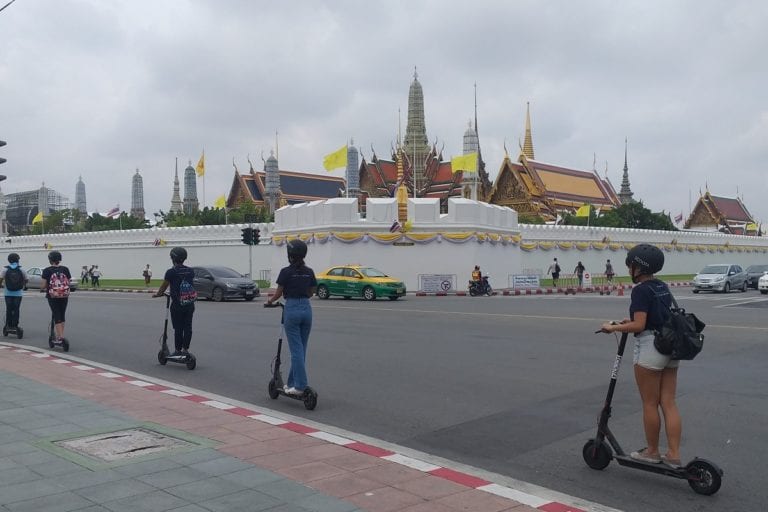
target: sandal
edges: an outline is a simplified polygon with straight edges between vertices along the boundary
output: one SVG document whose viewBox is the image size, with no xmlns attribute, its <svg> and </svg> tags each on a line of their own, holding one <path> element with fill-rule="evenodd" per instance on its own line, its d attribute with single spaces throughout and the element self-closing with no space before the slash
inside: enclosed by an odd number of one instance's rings
<svg viewBox="0 0 768 512">
<path fill-rule="evenodd" d="M 659 455 L 647 455 L 647 448 L 643 448 L 639 450 L 631 453 L 630 457 L 635 460 L 655 464 L 663 462 Z"/>
</svg>

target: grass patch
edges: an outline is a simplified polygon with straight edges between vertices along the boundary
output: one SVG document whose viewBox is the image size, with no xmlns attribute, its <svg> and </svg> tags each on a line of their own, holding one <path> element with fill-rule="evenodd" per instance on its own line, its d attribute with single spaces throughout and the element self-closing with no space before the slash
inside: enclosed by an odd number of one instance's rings
<svg viewBox="0 0 768 512">
<path fill-rule="evenodd" d="M 663 281 L 670 282 L 691 281 L 695 274 L 673 274 L 671 275 L 661 275 L 657 277 Z M 629 276 L 615 276 L 613 280 L 613 284 L 631 284 L 631 280 Z M 551 277 L 540 281 L 542 287 L 552 287 L 553 285 Z M 606 284 L 602 278 L 599 281 L 593 278 L 593 285 Z M 561 274 L 560 285 L 562 286 L 563 282 L 563 278 Z"/>
</svg>

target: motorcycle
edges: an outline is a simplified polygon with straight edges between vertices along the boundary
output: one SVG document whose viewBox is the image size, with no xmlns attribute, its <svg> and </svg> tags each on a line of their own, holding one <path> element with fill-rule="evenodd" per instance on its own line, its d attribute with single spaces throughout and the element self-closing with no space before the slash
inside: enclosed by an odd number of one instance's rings
<svg viewBox="0 0 768 512">
<path fill-rule="evenodd" d="M 489 282 L 489 276 L 482 276 L 481 281 L 469 280 L 469 293 L 471 296 L 486 295 L 491 296 L 493 292 L 492 288 Z"/>
</svg>

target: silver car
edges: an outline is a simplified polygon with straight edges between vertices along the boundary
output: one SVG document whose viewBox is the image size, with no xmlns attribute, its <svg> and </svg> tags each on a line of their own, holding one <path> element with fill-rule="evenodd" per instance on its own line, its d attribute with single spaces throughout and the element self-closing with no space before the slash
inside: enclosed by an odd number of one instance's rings
<svg viewBox="0 0 768 512">
<path fill-rule="evenodd" d="M 38 267 L 22 268 L 26 271 L 28 278 L 26 289 L 40 289 L 43 283 L 42 274 L 43 268 Z M 78 287 L 78 282 L 74 277 L 70 282 L 70 291 L 76 291 Z"/>
<path fill-rule="evenodd" d="M 194 287 L 198 294 L 198 298 L 206 298 L 218 302 L 226 300 L 239 298 L 249 302 L 260 295 L 260 290 L 251 279 L 230 268 L 221 266 L 192 267 L 194 272 Z"/>
<path fill-rule="evenodd" d="M 712 264 L 705 267 L 693 278 L 693 293 L 697 293 L 700 291 L 709 291 L 727 293 L 733 290 L 747 291 L 747 274 L 740 265 L 734 264 Z"/>
</svg>

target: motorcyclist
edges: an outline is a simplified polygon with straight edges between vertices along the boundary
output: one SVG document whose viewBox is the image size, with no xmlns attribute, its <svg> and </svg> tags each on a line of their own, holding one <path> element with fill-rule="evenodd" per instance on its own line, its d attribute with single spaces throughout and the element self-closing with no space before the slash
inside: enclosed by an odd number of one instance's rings
<svg viewBox="0 0 768 512">
<path fill-rule="evenodd" d="M 482 278 L 482 274 L 479 265 L 475 265 L 473 270 L 471 274 L 472 280 L 474 282 L 478 285 L 480 285 Z"/>
</svg>

